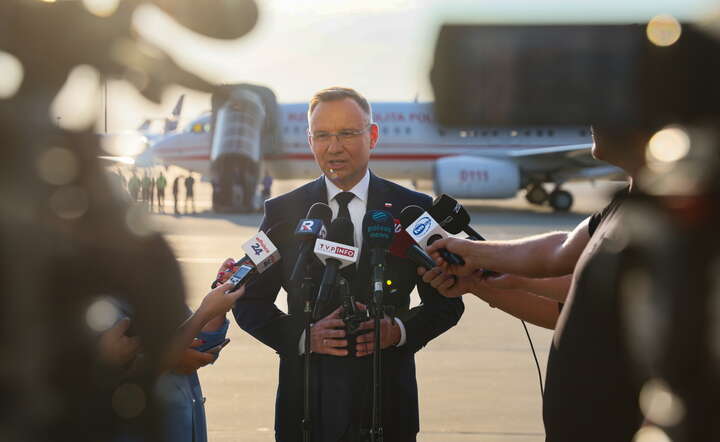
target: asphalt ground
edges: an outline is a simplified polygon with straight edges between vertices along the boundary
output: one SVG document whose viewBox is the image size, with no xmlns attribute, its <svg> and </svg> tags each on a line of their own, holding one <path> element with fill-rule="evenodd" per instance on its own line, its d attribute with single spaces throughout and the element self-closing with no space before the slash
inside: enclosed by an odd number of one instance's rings
<svg viewBox="0 0 720 442">
<path fill-rule="evenodd" d="M 459 324 L 431 342 L 416 355 L 420 405 L 420 432 L 418 440 L 424 442 L 484 441 L 489 442 L 535 442 L 544 440 L 541 397 L 538 375 L 528 341 L 520 321 L 488 305 L 478 298 L 468 295 L 465 299 L 466 310 Z M 274 351 L 242 331 L 228 314 L 232 324 L 228 335 L 232 340 L 216 363 L 199 371 L 206 402 L 209 438 L 211 442 L 237 441 L 265 442 L 274 440 L 274 405 L 277 382 L 278 358 Z M 150 225 L 163 233 L 174 250 L 183 272 L 190 307 L 196 307 L 207 292 L 219 265 L 227 257 L 239 257 L 241 244 L 255 232 L 261 220 L 261 214 L 235 215 L 215 214 L 210 211 L 210 185 L 198 182 L 196 190 L 197 213 L 180 215 L 155 213 L 150 216 Z M 547 207 L 530 206 L 521 195 L 511 200 L 462 201 L 470 213 L 474 228 L 488 239 L 509 239 L 556 230 L 569 230 L 594 211 L 604 207 L 618 183 L 581 183 L 568 185 L 576 200 L 571 213 L 554 213 Z M 544 378 L 544 374 L 552 331 L 528 324 Z M 273 184 L 273 195 L 291 190 L 304 182 L 286 181 Z M 286 308 L 285 293 L 281 292 L 276 302 L 282 310 Z M 171 195 L 166 202 L 166 211 L 172 211 Z M 175 172 L 171 169 L 168 173 L 170 183 Z"/>
</svg>

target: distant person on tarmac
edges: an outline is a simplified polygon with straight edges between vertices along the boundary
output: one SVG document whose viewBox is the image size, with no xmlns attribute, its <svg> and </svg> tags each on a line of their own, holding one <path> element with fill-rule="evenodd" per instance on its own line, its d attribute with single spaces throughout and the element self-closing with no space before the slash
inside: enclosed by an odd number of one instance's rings
<svg viewBox="0 0 720 442">
<path fill-rule="evenodd" d="M 273 179 L 270 175 L 270 174 L 266 172 L 262 182 L 262 195 L 263 201 L 270 199 L 271 193 L 271 189 L 273 181 Z"/>
<path fill-rule="evenodd" d="M 155 193 L 155 186 L 156 182 L 154 177 L 150 176 L 150 184 L 148 193 L 149 195 L 149 211 L 153 211 L 154 207 Z"/>
<path fill-rule="evenodd" d="M 145 171 L 142 180 L 142 200 L 146 203 L 146 205 L 149 200 L 149 191 L 151 182 L 147 171 Z"/>
<path fill-rule="evenodd" d="M 160 174 L 156 181 L 157 201 L 159 210 L 164 213 L 164 205 L 165 189 L 167 184 L 167 180 L 161 171 Z"/>
<path fill-rule="evenodd" d="M 132 176 L 128 183 L 128 190 L 134 202 L 138 201 L 139 194 L 141 187 L 141 182 L 136 173 L 133 169 Z"/>
<path fill-rule="evenodd" d="M 174 202 L 174 212 L 175 214 L 179 214 L 178 203 L 178 197 L 180 181 L 183 178 L 181 174 L 174 179 L 172 189 L 173 196 Z"/>
<path fill-rule="evenodd" d="M 194 191 L 194 187 L 195 181 L 191 172 L 186 179 L 185 177 L 185 187 L 186 191 L 185 206 L 185 213 L 188 214 L 188 200 L 192 205 L 192 213 L 195 213 L 196 209 L 195 210 Z"/>
</svg>

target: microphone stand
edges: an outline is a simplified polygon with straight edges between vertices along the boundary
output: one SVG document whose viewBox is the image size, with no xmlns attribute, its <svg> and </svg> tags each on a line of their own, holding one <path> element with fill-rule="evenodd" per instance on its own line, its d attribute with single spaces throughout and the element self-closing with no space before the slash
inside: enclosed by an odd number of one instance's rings
<svg viewBox="0 0 720 442">
<path fill-rule="evenodd" d="M 301 423 L 303 434 L 303 442 L 311 442 L 312 438 L 311 399 L 311 332 L 312 310 L 312 300 L 315 289 L 315 284 L 310 274 L 309 264 L 307 264 L 305 271 L 305 275 L 301 283 L 300 289 L 300 293 L 304 301 L 305 336 L 304 347 L 304 415 Z"/>
<path fill-rule="evenodd" d="M 373 305 L 374 327 L 375 333 L 374 337 L 373 370 L 372 376 L 373 382 L 372 411 L 372 423 L 370 431 L 370 442 L 383 442 L 382 409 L 382 381 L 381 377 L 382 371 L 381 338 L 381 321 L 384 316 L 383 296 L 384 292 L 383 280 L 385 263 L 385 250 L 379 250 L 375 249 L 370 252 L 376 254 L 375 259 L 376 264 L 373 269 L 373 281 L 375 281 L 373 288 Z"/>
</svg>

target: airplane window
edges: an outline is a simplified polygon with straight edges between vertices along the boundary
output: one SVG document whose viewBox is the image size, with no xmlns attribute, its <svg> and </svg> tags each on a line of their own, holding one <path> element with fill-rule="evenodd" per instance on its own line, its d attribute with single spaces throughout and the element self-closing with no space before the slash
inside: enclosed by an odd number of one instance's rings
<svg viewBox="0 0 720 442">
<path fill-rule="evenodd" d="M 481 133 L 482 136 L 486 136 L 488 135 L 488 131 L 487 130 L 483 130 Z"/>
<path fill-rule="evenodd" d="M 438 134 L 442 136 L 446 135 L 445 134 L 445 130 L 441 129 L 438 129 Z"/>
<path fill-rule="evenodd" d="M 465 138 L 468 136 L 468 135 L 467 131 L 463 130 L 459 131 L 459 133 L 460 137 Z"/>
<path fill-rule="evenodd" d="M 285 125 L 285 127 L 283 127 L 283 133 L 288 133 L 288 129 Z"/>
<path fill-rule="evenodd" d="M 297 134 L 298 132 L 299 134 L 299 128 L 298 126 L 294 126 L 293 129 L 293 133 Z"/>
<path fill-rule="evenodd" d="M 539 129 L 537 131 L 537 136 L 543 136 L 543 131 Z"/>
<path fill-rule="evenodd" d="M 389 131 L 387 127 L 382 127 L 382 134 L 387 136 Z"/>
<path fill-rule="evenodd" d="M 406 127 L 405 132 L 406 134 L 410 134 L 411 133 L 411 129 L 410 127 Z"/>
<path fill-rule="evenodd" d="M 513 129 L 510 133 L 510 134 L 512 137 L 516 137 L 518 135 L 518 131 L 514 130 Z"/>
<path fill-rule="evenodd" d="M 498 135 L 498 131 L 497 130 L 493 130 L 492 133 L 493 136 L 497 136 Z"/>
<path fill-rule="evenodd" d="M 399 133 L 401 132 L 399 127 L 395 127 L 394 129 L 394 133 L 397 135 L 401 134 Z"/>
<path fill-rule="evenodd" d="M 526 130 L 525 132 L 525 136 L 530 136 L 532 132 L 530 131 L 532 130 Z"/>
<path fill-rule="evenodd" d="M 582 137 L 586 137 L 587 135 L 587 131 L 585 129 L 581 129 L 583 130 L 580 130 L 580 136 Z"/>
<path fill-rule="evenodd" d="M 548 131 L 548 136 L 554 136 L 554 130 L 550 129 Z"/>
</svg>

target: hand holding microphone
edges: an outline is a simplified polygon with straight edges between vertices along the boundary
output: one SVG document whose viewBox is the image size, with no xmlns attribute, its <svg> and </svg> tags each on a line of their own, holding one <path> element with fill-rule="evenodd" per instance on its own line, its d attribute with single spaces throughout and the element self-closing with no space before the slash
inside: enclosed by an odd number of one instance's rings
<svg viewBox="0 0 720 442">
<path fill-rule="evenodd" d="M 454 237 L 449 237 L 436 241 L 427 248 L 427 252 L 434 258 L 436 263 L 440 267 L 447 273 L 452 275 L 465 276 L 474 274 L 477 270 L 485 268 L 486 260 L 483 259 L 482 252 L 486 243 L 473 241 Z M 451 253 L 462 257 L 464 263 L 461 265 L 450 263 L 446 260 L 441 252 L 444 249 Z"/>
<path fill-rule="evenodd" d="M 287 222 L 280 222 L 269 228 L 266 233 L 262 231 L 257 232 L 252 238 L 244 243 L 242 247 L 247 254 L 235 263 L 230 257 L 224 261 L 219 270 L 217 277 L 211 286 L 212 289 L 229 280 L 233 283 L 233 290 L 238 288 L 260 273 L 262 273 L 281 259 L 276 245 L 286 240 L 289 235 Z"/>
<path fill-rule="evenodd" d="M 412 205 L 406 207 L 401 211 L 400 218 L 402 225 L 414 241 L 422 248 L 426 248 L 440 239 L 449 237 L 449 233 L 443 229 L 441 225 L 427 212 L 418 206 Z M 440 253 L 447 262 L 457 265 L 463 265 L 462 258 L 444 249 L 438 249 Z"/>
</svg>

